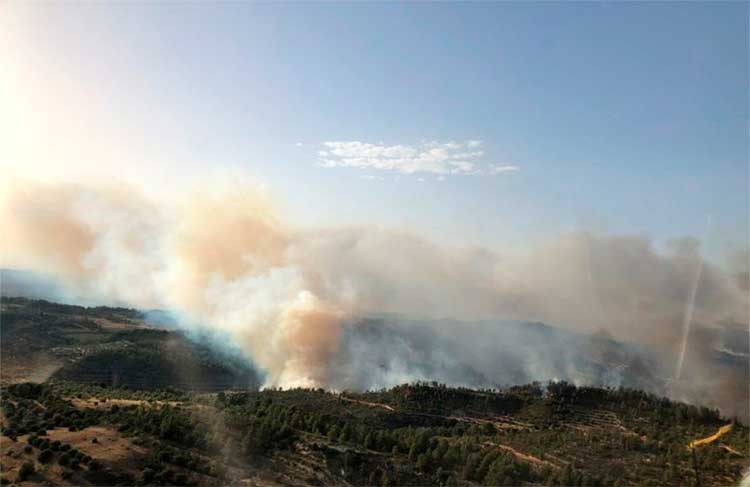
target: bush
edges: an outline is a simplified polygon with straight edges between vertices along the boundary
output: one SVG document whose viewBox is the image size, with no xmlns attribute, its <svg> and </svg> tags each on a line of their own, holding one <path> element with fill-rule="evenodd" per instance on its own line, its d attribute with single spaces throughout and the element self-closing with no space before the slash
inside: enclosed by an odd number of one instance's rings
<svg viewBox="0 0 750 487">
<path fill-rule="evenodd" d="M 35 468 L 33 463 L 29 462 L 25 462 L 21 467 L 18 474 L 18 480 L 23 481 L 27 479 L 35 473 Z"/>
<path fill-rule="evenodd" d="M 101 469 L 101 464 L 98 460 L 93 459 L 89 461 L 88 467 L 90 471 L 97 471 Z"/>
<path fill-rule="evenodd" d="M 38 460 L 42 463 L 47 463 L 52 460 L 54 454 L 51 449 L 48 448 L 41 451 L 38 457 Z"/>
<path fill-rule="evenodd" d="M 32 453 L 33 449 L 32 446 L 27 444 L 27 445 L 24 446 L 23 450 L 25 454 L 29 454 Z"/>
<path fill-rule="evenodd" d="M 63 466 L 65 466 L 69 464 L 70 460 L 70 455 L 66 452 L 60 455 L 58 459 L 58 463 Z"/>
<path fill-rule="evenodd" d="M 145 468 L 142 473 L 141 481 L 145 484 L 149 484 L 154 478 L 156 473 L 153 469 L 149 468 Z"/>
<path fill-rule="evenodd" d="M 162 450 L 159 454 L 158 457 L 159 461 L 166 463 L 171 463 L 172 459 L 172 456 L 170 452 L 166 450 Z"/>
</svg>

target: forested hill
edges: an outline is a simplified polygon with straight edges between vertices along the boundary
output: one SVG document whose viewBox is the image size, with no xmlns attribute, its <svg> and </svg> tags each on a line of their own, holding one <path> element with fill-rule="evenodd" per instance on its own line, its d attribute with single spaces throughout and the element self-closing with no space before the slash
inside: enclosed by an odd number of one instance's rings
<svg viewBox="0 0 750 487">
<path fill-rule="evenodd" d="M 731 485 L 737 483 L 748 463 L 748 428 L 719 416 L 716 411 L 674 402 L 632 390 L 610 390 L 576 387 L 566 383 L 534 384 L 502 391 L 458 389 L 436 384 L 414 384 L 366 394 L 332 393 L 319 390 L 271 390 L 209 394 L 187 393 L 178 390 L 144 391 L 53 381 L 46 384 L 14 384 L 3 389 L 2 478 L 63 485 L 226 485 L 236 481 L 251 485 L 565 485 L 590 486 Z"/>
</svg>

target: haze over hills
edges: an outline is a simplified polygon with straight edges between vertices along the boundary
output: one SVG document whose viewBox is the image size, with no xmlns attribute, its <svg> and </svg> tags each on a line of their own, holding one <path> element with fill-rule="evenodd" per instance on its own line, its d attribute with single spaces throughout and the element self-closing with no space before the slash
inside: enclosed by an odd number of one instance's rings
<svg viewBox="0 0 750 487">
<path fill-rule="evenodd" d="M 619 342 L 605 332 L 577 333 L 539 323 L 497 320 L 474 322 L 452 320 L 416 319 L 393 313 L 387 313 L 351 321 L 344 327 L 337 350 L 331 352 L 329 387 L 338 390 L 380 389 L 418 380 L 435 381 L 457 386 L 486 388 L 503 387 L 536 381 L 565 380 L 575 384 L 608 387 L 630 387 L 661 395 L 666 395 L 721 409 L 727 414 L 747 418 L 747 405 L 741 400 L 733 403 L 731 398 L 742 398 L 746 392 L 742 379 L 734 383 L 734 378 L 748 375 L 748 339 L 750 332 L 738 326 L 721 328 L 717 331 L 697 329 L 693 331 L 703 340 L 708 340 L 712 348 L 701 360 L 717 373 L 704 383 L 696 382 L 694 377 L 675 384 L 672 366 L 659 352 L 645 345 Z M 99 339 L 108 341 L 107 354 L 121 353 L 111 342 L 138 344 L 166 343 L 179 335 L 181 342 L 192 340 L 205 353 L 210 349 L 233 359 L 235 368 L 242 364 L 248 374 L 251 369 L 257 386 L 263 383 L 266 371 L 253 365 L 252 357 L 232 344 L 231 336 L 217 334 L 208 327 L 181 324 L 178 316 L 162 311 L 123 310 L 123 322 L 108 334 L 98 326 Z M 51 322 L 44 322 L 45 332 L 41 335 L 34 326 L 16 331 L 8 325 L 18 318 L 16 314 L 8 314 L 5 318 L 6 346 L 16 346 L 17 332 L 39 340 L 45 335 L 52 341 L 38 343 L 23 352 L 47 353 L 54 348 L 57 364 L 63 354 L 72 355 L 59 346 L 59 341 L 74 343 L 68 330 L 55 328 Z M 66 299 L 52 278 L 30 272 L 1 270 L 2 294 L 8 296 L 23 294 L 25 289 L 32 287 L 37 290 L 36 295 L 54 299 Z M 50 305 L 68 319 L 86 319 L 85 308 Z M 15 312 L 28 312 L 27 304 L 15 304 Z M 707 389 L 727 395 L 728 402 L 721 396 L 705 395 Z M 78 351 L 79 359 L 89 354 Z M 145 328 L 138 333 L 130 327 Z M 79 326 L 91 326 L 85 322 Z"/>
</svg>

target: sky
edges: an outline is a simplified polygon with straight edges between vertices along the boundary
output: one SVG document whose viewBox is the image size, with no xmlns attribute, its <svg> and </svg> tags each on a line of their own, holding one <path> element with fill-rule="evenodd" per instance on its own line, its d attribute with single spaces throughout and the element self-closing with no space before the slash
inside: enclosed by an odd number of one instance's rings
<svg viewBox="0 0 750 487">
<path fill-rule="evenodd" d="M 227 174 L 250 178 L 269 188 L 289 215 L 302 225 L 377 225 L 407 230 L 452 246 L 526 245 L 570 230 L 647 235 L 660 243 L 688 235 L 702 239 L 709 255 L 748 246 L 748 4 L 744 2 L 640 3 L 346 3 L 8 2 L 0 3 L 0 164 L 4 176 L 60 180 L 124 181 L 148 192 L 169 192 Z"/>
</svg>

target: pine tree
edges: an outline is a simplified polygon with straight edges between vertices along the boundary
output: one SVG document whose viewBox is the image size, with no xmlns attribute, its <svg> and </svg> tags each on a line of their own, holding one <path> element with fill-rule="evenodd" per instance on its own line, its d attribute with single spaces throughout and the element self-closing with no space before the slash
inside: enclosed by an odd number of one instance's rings
<svg viewBox="0 0 750 487">
<path fill-rule="evenodd" d="M 329 428 L 328 433 L 328 438 L 330 442 L 336 441 L 339 435 L 339 430 L 338 425 L 334 424 Z"/>
</svg>

